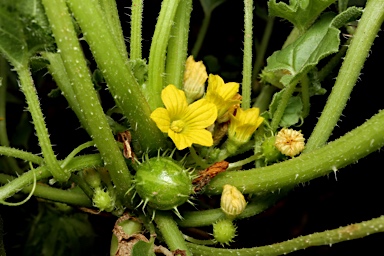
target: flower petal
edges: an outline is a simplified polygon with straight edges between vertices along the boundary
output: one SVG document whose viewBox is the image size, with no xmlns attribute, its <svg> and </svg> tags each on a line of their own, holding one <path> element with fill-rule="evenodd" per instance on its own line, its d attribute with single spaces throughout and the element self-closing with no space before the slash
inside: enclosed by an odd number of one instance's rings
<svg viewBox="0 0 384 256">
<path fill-rule="evenodd" d="M 214 123 L 217 117 L 217 110 L 215 105 L 211 103 L 204 99 L 201 99 L 188 106 L 187 110 L 184 116 L 183 117 L 184 122 L 186 123 L 189 128 L 200 129 L 204 129 Z"/>
<path fill-rule="evenodd" d="M 155 122 L 157 126 L 162 132 L 167 133 L 170 127 L 170 118 L 169 114 L 167 110 L 163 108 L 157 108 L 151 113 L 150 118 Z"/>
<path fill-rule="evenodd" d="M 176 119 L 180 117 L 188 106 L 187 103 L 185 93 L 181 90 L 177 89 L 174 85 L 170 84 L 162 90 L 161 97 L 164 104 L 169 113 L 169 114 L 170 119 Z"/>
<path fill-rule="evenodd" d="M 208 147 L 213 145 L 212 133 L 204 129 L 198 130 L 190 129 L 192 130 L 188 130 L 185 134 L 185 136 L 196 144 L 198 144 L 204 146 L 208 146 Z"/>
<path fill-rule="evenodd" d="M 168 135 L 172 140 L 176 146 L 178 150 L 182 150 L 186 148 L 191 146 L 193 142 L 192 142 L 188 136 L 186 136 L 182 133 L 177 133 L 171 130 L 169 130 Z"/>
</svg>

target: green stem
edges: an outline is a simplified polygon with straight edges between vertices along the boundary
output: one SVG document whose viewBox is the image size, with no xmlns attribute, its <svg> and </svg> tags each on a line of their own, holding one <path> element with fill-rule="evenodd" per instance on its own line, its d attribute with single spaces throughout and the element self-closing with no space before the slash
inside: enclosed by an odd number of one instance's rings
<svg viewBox="0 0 384 256">
<path fill-rule="evenodd" d="M 184 212 L 182 213 L 183 219 L 178 221 L 178 224 L 182 227 L 198 227 L 207 226 L 211 225 L 221 219 L 225 218 L 226 216 L 222 210 L 219 208 L 215 209 L 196 211 Z M 242 213 L 235 218 L 238 219 L 242 219 L 251 217 L 260 213 L 267 209 L 272 205 L 280 198 L 286 193 L 279 193 L 281 194 L 275 193 L 277 194 L 269 194 L 268 196 L 264 196 L 258 197 L 248 204 Z"/>
<path fill-rule="evenodd" d="M 243 64 L 242 95 L 242 100 L 241 107 L 245 110 L 250 108 L 251 106 L 252 72 L 252 46 L 253 36 L 252 32 L 253 26 L 253 0 L 244 0 L 244 49 L 243 60 Z"/>
<path fill-rule="evenodd" d="M 31 153 L 16 149 L 15 148 L 0 146 L 0 155 L 2 155 L 10 157 L 18 158 L 28 162 L 31 162 L 40 165 L 42 165 L 44 161 L 44 159 L 38 156 Z"/>
<path fill-rule="evenodd" d="M 190 17 L 192 9 L 192 0 L 182 0 L 178 5 L 175 17 L 174 24 L 171 31 L 171 35 L 169 39 L 168 47 L 167 51 L 166 70 L 166 75 L 165 79 L 167 84 L 172 84 L 181 90 L 183 87 L 183 83 L 185 62 L 187 57 L 187 51 Z"/>
<path fill-rule="evenodd" d="M 59 181 L 67 181 L 71 175 L 67 171 L 62 169 L 59 164 L 53 151 L 48 132 L 40 106 L 39 100 L 37 95 L 35 86 L 34 86 L 30 71 L 27 65 L 25 64 L 18 67 L 17 72 L 19 76 L 21 88 L 26 98 L 28 105 L 28 110 L 30 111 L 36 132 L 42 152 L 44 159 L 45 163 L 55 179 Z"/>
<path fill-rule="evenodd" d="M 64 190 L 47 186 L 47 185 L 38 183 L 33 194 L 35 196 L 49 200 L 59 202 L 87 207 L 92 207 L 92 202 L 81 190 L 77 189 Z M 9 175 L 0 174 L 0 183 L 5 184 L 18 178 Z M 30 193 L 32 189 L 32 185 L 25 187 L 20 192 L 26 193 Z"/>
<path fill-rule="evenodd" d="M 260 113 L 262 113 L 267 110 L 270 104 L 273 97 L 274 92 L 275 93 L 277 89 L 275 86 L 265 85 L 264 85 L 261 90 L 260 94 L 258 95 L 254 104 L 254 105 L 252 106 L 260 109 Z"/>
<path fill-rule="evenodd" d="M 273 29 L 273 28 L 275 17 L 268 17 L 267 22 L 262 39 L 261 43 L 260 43 L 259 47 L 256 48 L 256 57 L 254 65 L 253 70 L 252 80 L 256 80 L 265 60 L 265 55 L 269 42 Z"/>
<path fill-rule="evenodd" d="M 85 149 L 89 147 L 94 146 L 94 142 L 92 141 L 81 144 L 77 147 L 62 161 L 61 166 L 63 168 L 65 168 L 66 165 L 80 152 Z"/>
<path fill-rule="evenodd" d="M 348 49 L 334 86 L 323 111 L 315 128 L 307 142 L 305 152 L 308 152 L 324 145 L 328 140 L 334 128 L 338 122 L 352 90 L 360 74 L 360 72 L 367 57 L 370 49 L 384 19 L 384 0 L 369 0 L 367 3 L 355 34 Z"/>
<path fill-rule="evenodd" d="M 119 148 L 106 119 L 91 80 L 90 73 L 88 69 L 75 32 L 71 18 L 64 0 L 42 0 L 44 7 L 64 63 L 67 72 L 70 78 L 72 87 L 81 110 L 87 123 L 88 131 L 100 152 L 106 168 L 107 168 L 116 187 L 117 195 L 123 200 L 126 192 L 131 186 L 131 176 L 122 154 Z M 88 3 L 93 7 L 91 11 L 95 8 L 88 0 L 86 1 L 77 1 L 78 7 L 82 10 L 82 14 L 89 15 L 88 19 L 91 19 L 90 23 L 95 24 L 102 21 L 101 17 L 95 17 L 87 12 L 88 8 L 85 4 Z M 112 53 L 111 49 L 115 49 L 115 58 L 116 62 L 122 59 L 118 51 L 113 47 L 114 43 L 109 40 L 109 48 L 103 48 L 110 50 L 107 52 Z M 91 34 L 88 30 L 83 28 L 83 33 Z M 77 9 L 73 7 L 73 12 L 76 13 Z M 124 201 L 128 204 L 130 200 Z M 102 30 L 99 35 L 103 35 Z M 97 41 L 106 41 L 100 39 Z"/>
<path fill-rule="evenodd" d="M 335 68 L 340 62 L 342 58 L 345 54 L 348 48 L 348 46 L 350 42 L 350 40 L 348 40 L 332 58 L 327 63 L 322 69 L 318 71 L 318 76 L 319 82 L 322 82 Z"/>
<path fill-rule="evenodd" d="M 70 181 L 71 181 L 79 187 L 80 187 L 82 191 L 86 194 L 89 199 L 92 199 L 94 192 L 94 190 L 87 184 L 83 178 L 79 177 L 79 175 L 72 173 L 71 178 L 70 176 Z"/>
<path fill-rule="evenodd" d="M 5 59 L 0 56 L 0 145 L 8 147 L 10 146 L 7 130 L 6 123 L 7 116 L 6 118 L 6 100 L 7 88 L 9 68 Z M 17 162 L 14 158 L 10 157 L 5 159 L 7 166 L 5 171 L 11 174 L 21 174 L 22 172 Z"/>
<path fill-rule="evenodd" d="M 180 250 L 185 250 L 186 255 L 190 256 L 192 255 L 189 250 L 184 239 L 182 234 L 179 229 L 170 212 L 162 211 L 156 211 L 155 221 L 169 249 L 172 251 L 179 249 Z"/>
<path fill-rule="evenodd" d="M 208 168 L 209 166 L 209 164 L 205 161 L 198 155 L 197 154 L 197 153 L 193 146 L 189 147 L 189 148 L 191 155 L 192 159 L 195 161 L 195 165 L 198 166 L 199 166 L 204 169 Z"/>
<path fill-rule="evenodd" d="M 302 76 L 301 85 L 301 97 L 303 105 L 302 116 L 302 118 L 304 118 L 308 116 L 310 111 L 310 102 L 309 87 L 310 81 L 307 74 Z"/>
<path fill-rule="evenodd" d="M 295 89 L 299 79 L 295 79 L 290 82 L 288 86 L 284 88 L 284 92 L 282 96 L 278 106 L 273 116 L 271 123 L 271 127 L 272 131 L 276 131 L 283 116 L 286 108 L 288 104 L 288 102 L 292 95 Z"/>
<path fill-rule="evenodd" d="M 192 54 L 196 60 L 198 55 L 205 37 L 210 23 L 211 16 L 211 12 L 204 14 L 204 17 L 201 28 L 200 29 L 196 41 L 192 50 Z"/>
<path fill-rule="evenodd" d="M 0 187 L 0 201 L 3 201 L 25 187 L 30 185 L 33 181 L 35 175 L 37 181 L 42 179 L 51 177 L 51 174 L 46 166 L 41 166 L 29 171 Z M 101 166 L 102 162 L 99 154 L 89 155 L 75 157 L 66 167 L 69 173 L 75 171 L 90 167 Z"/>
<path fill-rule="evenodd" d="M 84 114 L 81 110 L 75 93 L 71 85 L 71 82 L 67 72 L 60 54 L 56 53 L 45 52 L 41 55 L 51 63 L 48 66 L 48 70 L 54 79 L 57 85 L 63 94 L 72 110 L 74 111 L 80 122 L 83 127 L 90 133 L 87 120 L 85 119 Z"/>
<path fill-rule="evenodd" d="M 326 175 L 331 172 L 336 173 L 341 168 L 355 162 L 361 158 L 380 148 L 384 145 L 384 111 L 381 111 L 359 127 L 321 148 L 292 159 L 279 163 L 265 167 L 239 172 L 226 172 L 218 174 L 207 186 L 205 192 L 207 194 L 220 194 L 224 185 L 229 184 L 241 188 L 244 194 L 251 193 L 258 193 L 268 191 L 275 191 L 287 186 L 293 186 Z"/>
<path fill-rule="evenodd" d="M 117 105 L 122 111 L 124 115 L 128 120 L 132 128 L 132 137 L 139 142 L 141 148 L 135 148 L 136 153 L 149 151 L 156 152 L 158 148 L 165 148 L 165 138 L 154 122 L 150 118 L 151 109 L 147 103 L 136 80 L 126 62 L 128 60 L 121 58 L 117 48 L 114 44 L 114 40 L 108 29 L 108 27 L 103 21 L 101 10 L 90 0 L 79 1 L 75 0 L 68 0 L 69 5 L 83 32 L 97 63 L 105 78 L 109 89 Z M 160 95 L 162 87 L 156 96 L 159 97 L 161 103 Z M 153 41 L 155 45 L 159 42 Z M 105 120 L 105 116 L 101 119 Z M 65 64 L 65 59 L 63 58 Z"/>
<path fill-rule="evenodd" d="M 138 59 L 142 59 L 142 44 L 141 46 L 142 38 L 142 22 L 143 4 L 143 0 L 134 0 L 132 1 L 131 12 L 131 24 L 130 45 L 130 58 L 133 60 Z"/>
<path fill-rule="evenodd" d="M 231 171 L 237 168 L 242 167 L 242 166 L 257 160 L 257 159 L 261 158 L 261 155 L 259 154 L 255 154 L 247 158 L 236 162 L 230 163 L 226 171 Z"/>
<path fill-rule="evenodd" d="M 127 60 L 128 58 L 128 54 L 126 48 L 125 42 L 121 25 L 115 0 L 99 0 L 100 8 L 103 12 L 103 17 L 107 24 L 110 32 L 111 33 L 115 43 L 116 47 L 120 53 L 122 59 Z"/>
<path fill-rule="evenodd" d="M 164 84 L 165 67 L 166 53 L 168 43 L 170 36 L 173 23 L 177 8 L 180 0 L 163 0 L 161 10 L 159 15 L 151 45 L 149 57 L 148 74 L 148 85 L 143 91 L 151 109 L 151 111 L 163 105 L 161 98 L 161 92 L 163 88 Z"/>
<path fill-rule="evenodd" d="M 265 246 L 243 249 L 221 249 L 187 243 L 194 256 L 206 256 L 215 255 L 230 256 L 235 255 L 250 256 L 261 255 L 266 256 L 281 255 L 307 248 L 313 246 L 328 245 L 360 238 L 379 232 L 384 232 L 384 216 L 379 217 L 371 220 L 353 224 L 335 229 L 299 237 L 283 242 Z"/>
</svg>

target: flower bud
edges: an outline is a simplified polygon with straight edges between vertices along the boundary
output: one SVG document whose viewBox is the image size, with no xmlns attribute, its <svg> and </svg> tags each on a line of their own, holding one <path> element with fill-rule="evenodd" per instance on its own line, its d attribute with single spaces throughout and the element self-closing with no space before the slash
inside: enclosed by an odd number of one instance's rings
<svg viewBox="0 0 384 256">
<path fill-rule="evenodd" d="M 287 156 L 293 157 L 297 155 L 303 151 L 305 146 L 303 134 L 299 131 L 298 131 L 291 129 L 284 128 L 280 130 L 276 136 L 275 146 L 281 153 Z"/>
<path fill-rule="evenodd" d="M 243 212 L 246 206 L 246 202 L 244 197 L 242 193 L 235 187 L 231 185 L 225 184 L 227 185 L 224 185 L 220 203 L 222 211 L 226 214 L 228 218 L 233 219 L 237 216 Z"/>
<path fill-rule="evenodd" d="M 187 102 L 190 103 L 202 97 L 204 93 L 205 89 L 205 83 L 208 77 L 205 66 L 202 61 L 196 62 L 192 55 L 187 58 L 184 75 L 184 85 L 183 89 L 187 98 Z"/>
</svg>

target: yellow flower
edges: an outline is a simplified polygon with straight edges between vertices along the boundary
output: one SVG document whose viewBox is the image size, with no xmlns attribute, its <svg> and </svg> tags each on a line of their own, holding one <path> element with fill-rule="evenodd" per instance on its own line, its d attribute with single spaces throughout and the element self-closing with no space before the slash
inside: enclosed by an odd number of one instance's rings
<svg viewBox="0 0 384 256">
<path fill-rule="evenodd" d="M 305 140 L 302 133 L 298 131 L 291 129 L 284 128 L 280 130 L 276 136 L 275 145 L 278 150 L 284 155 L 292 157 L 298 154 L 304 150 L 305 144 L 304 142 Z"/>
<path fill-rule="evenodd" d="M 218 122 L 224 122 L 228 121 L 228 117 L 222 118 L 232 106 L 241 103 L 236 97 L 239 89 L 239 84 L 234 82 L 224 83 L 223 79 L 219 76 L 210 74 L 208 80 L 208 86 L 206 95 L 205 99 L 212 103 L 216 105 L 218 112 Z"/>
<path fill-rule="evenodd" d="M 185 94 L 182 90 L 177 89 L 174 85 L 171 84 L 162 90 L 161 98 L 166 108 L 158 108 L 153 111 L 150 117 L 154 120 L 159 129 L 170 137 L 176 145 L 177 149 L 181 150 L 191 146 L 193 143 L 205 146 L 212 146 L 213 143 L 212 134 L 208 131 L 205 128 L 213 124 L 217 117 L 217 111 L 215 105 L 203 99 L 197 101 L 189 105 L 188 105 Z"/>
<path fill-rule="evenodd" d="M 244 197 L 242 193 L 235 187 L 231 185 L 226 184 L 223 188 L 220 205 L 222 210 L 227 216 L 228 217 L 232 219 L 234 218 L 243 212 L 246 206 L 246 202 Z"/>
<path fill-rule="evenodd" d="M 259 108 L 252 108 L 245 110 L 238 108 L 235 116 L 231 114 L 230 121 L 228 133 L 229 139 L 235 143 L 233 144 L 239 145 L 243 144 L 249 141 L 250 138 L 255 131 L 260 125 L 264 120 L 264 118 L 259 116 Z"/>
<path fill-rule="evenodd" d="M 205 83 L 208 77 L 205 66 L 202 61 L 196 62 L 193 57 L 194 56 L 189 56 L 186 61 L 184 76 L 184 86 L 183 88 L 187 98 L 187 102 L 190 103 L 202 97 L 204 93 L 205 89 Z"/>
</svg>

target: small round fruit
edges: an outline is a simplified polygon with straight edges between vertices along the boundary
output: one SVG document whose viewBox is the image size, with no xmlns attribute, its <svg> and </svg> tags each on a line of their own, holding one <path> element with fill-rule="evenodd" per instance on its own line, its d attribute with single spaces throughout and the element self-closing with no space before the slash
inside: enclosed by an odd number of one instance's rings
<svg viewBox="0 0 384 256">
<path fill-rule="evenodd" d="M 186 202 L 193 191 L 192 182 L 188 172 L 179 164 L 170 158 L 168 157 L 156 157 L 145 161 L 139 165 L 135 177 L 135 183 L 136 191 L 145 203 L 155 209 L 162 210 L 167 210 L 174 209 L 178 206 Z"/>
<path fill-rule="evenodd" d="M 236 235 L 236 228 L 232 221 L 228 219 L 223 219 L 213 224 L 213 234 L 215 241 L 221 244 L 221 245 L 225 245 L 223 244 L 229 245 L 229 243 L 233 241 L 233 239 Z"/>
</svg>

